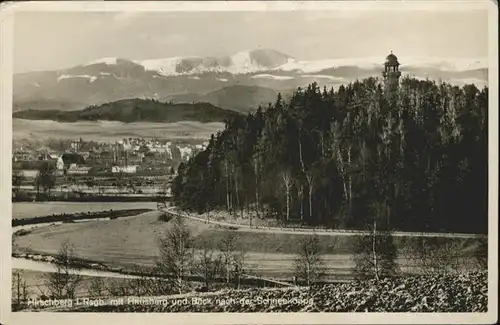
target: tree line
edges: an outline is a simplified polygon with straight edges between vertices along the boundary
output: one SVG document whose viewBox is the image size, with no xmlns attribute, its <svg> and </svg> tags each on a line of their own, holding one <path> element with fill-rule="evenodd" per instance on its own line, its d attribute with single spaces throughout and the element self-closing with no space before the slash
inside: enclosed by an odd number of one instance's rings
<svg viewBox="0 0 500 325">
<path fill-rule="evenodd" d="M 276 101 L 265 109 L 260 106 L 255 113 L 226 120 L 225 128 L 211 137 L 207 148 L 179 166 L 177 175 L 172 184 L 172 190 L 176 204 L 185 209 L 201 213 L 214 210 L 224 210 L 236 217 L 247 211 L 259 218 L 274 218 L 286 224 L 296 223 L 327 226 L 336 229 L 362 229 L 376 222 L 379 229 L 410 231 L 439 231 L 483 233 L 487 232 L 488 122 L 488 88 L 479 89 L 473 85 L 458 86 L 406 77 L 402 79 L 399 87 L 390 93 L 384 91 L 383 83 L 377 78 L 369 78 L 332 89 L 320 89 L 315 82 L 303 89 L 299 87 L 286 103 L 279 94 Z"/>
</svg>

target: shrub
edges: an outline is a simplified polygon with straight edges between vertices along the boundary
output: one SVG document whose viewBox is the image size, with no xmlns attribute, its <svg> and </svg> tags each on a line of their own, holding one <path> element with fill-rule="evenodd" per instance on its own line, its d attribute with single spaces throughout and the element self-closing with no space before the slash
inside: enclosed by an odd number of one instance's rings
<svg viewBox="0 0 500 325">
<path fill-rule="evenodd" d="M 158 217 L 158 221 L 167 222 L 168 222 L 172 219 L 172 215 L 165 212 L 161 213 Z"/>
</svg>

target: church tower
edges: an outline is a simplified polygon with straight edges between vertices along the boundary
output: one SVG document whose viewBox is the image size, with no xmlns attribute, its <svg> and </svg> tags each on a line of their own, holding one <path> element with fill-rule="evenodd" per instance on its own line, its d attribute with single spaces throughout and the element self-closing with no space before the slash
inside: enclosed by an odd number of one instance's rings
<svg viewBox="0 0 500 325">
<path fill-rule="evenodd" d="M 385 85 L 385 90 L 387 94 L 391 92 L 398 87 L 399 83 L 399 79 L 402 73 L 399 70 L 399 65 L 398 58 L 392 52 L 387 56 L 384 64 L 385 68 L 383 74 Z"/>
</svg>

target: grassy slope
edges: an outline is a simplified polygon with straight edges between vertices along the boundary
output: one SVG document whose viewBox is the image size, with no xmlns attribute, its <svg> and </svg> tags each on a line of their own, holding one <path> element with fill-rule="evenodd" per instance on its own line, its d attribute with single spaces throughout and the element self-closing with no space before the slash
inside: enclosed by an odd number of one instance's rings
<svg viewBox="0 0 500 325">
<path fill-rule="evenodd" d="M 78 257 L 120 267 L 129 267 L 133 265 L 153 266 L 158 252 L 158 239 L 171 225 L 157 220 L 158 214 L 154 212 L 137 217 L 104 221 L 75 224 L 56 225 L 34 230 L 31 234 L 16 238 L 18 249 L 52 254 L 56 253 L 64 240 L 68 240 L 75 245 Z M 271 277 L 290 277 L 294 258 L 294 254 L 300 240 L 305 235 L 253 233 L 239 232 L 237 248 L 247 251 L 246 261 L 255 273 Z M 325 257 L 331 273 L 346 274 L 353 265 L 348 253 L 354 237 L 320 236 L 320 243 L 327 253 Z M 226 230 L 208 225 L 201 222 L 185 220 L 195 238 L 195 244 L 198 249 L 208 245 L 216 248 L 218 243 L 223 237 Z M 470 250 L 474 243 L 470 240 L 452 240 L 462 246 L 462 251 Z M 401 238 L 396 238 L 396 245 L 401 245 Z"/>
</svg>

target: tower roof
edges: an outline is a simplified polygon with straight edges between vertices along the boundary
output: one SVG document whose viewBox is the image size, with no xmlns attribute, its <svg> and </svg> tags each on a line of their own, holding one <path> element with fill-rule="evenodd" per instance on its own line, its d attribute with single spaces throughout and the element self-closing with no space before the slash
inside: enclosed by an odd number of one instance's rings
<svg viewBox="0 0 500 325">
<path fill-rule="evenodd" d="M 388 66 L 399 66 L 398 58 L 392 53 L 392 50 L 391 52 L 386 58 L 385 65 Z"/>
</svg>

